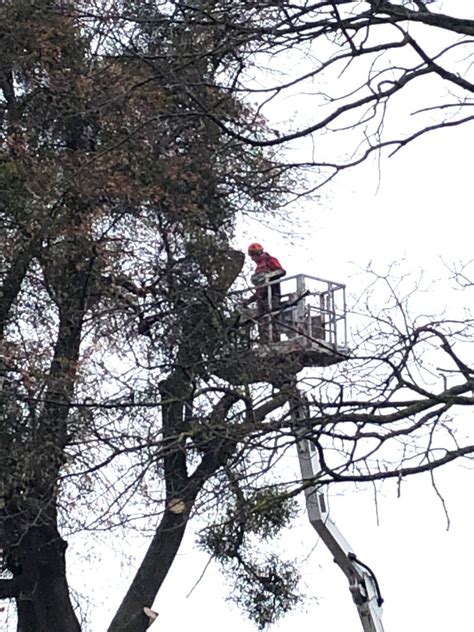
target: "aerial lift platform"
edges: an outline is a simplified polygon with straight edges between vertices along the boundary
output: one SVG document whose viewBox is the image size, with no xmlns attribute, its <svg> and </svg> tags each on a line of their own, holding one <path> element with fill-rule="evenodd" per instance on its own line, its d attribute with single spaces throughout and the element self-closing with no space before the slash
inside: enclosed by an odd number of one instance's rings
<svg viewBox="0 0 474 632">
<path fill-rule="evenodd" d="M 212 373 L 233 384 L 264 382 L 277 382 L 289 375 L 295 375 L 304 368 L 329 366 L 348 358 L 346 319 L 345 285 L 308 275 L 300 274 L 281 279 L 261 286 L 266 295 L 265 307 L 243 308 L 237 307 L 255 290 L 249 289 L 231 293 L 229 297 L 236 307 L 227 332 L 227 339 L 216 356 Z M 271 302 L 275 284 L 280 287 L 280 299 L 277 307 Z"/>
<path fill-rule="evenodd" d="M 376 578 L 368 566 L 361 562 L 329 516 L 326 498 L 318 485 L 321 469 L 317 444 L 308 436 L 311 420 L 309 401 L 297 389 L 296 374 L 305 368 L 326 367 L 348 359 L 345 285 L 312 276 L 301 274 L 265 284 L 266 300 L 265 309 L 240 309 L 229 332 L 227 344 L 216 356 L 213 373 L 235 385 L 262 382 L 292 385 L 290 398 L 291 414 L 297 442 L 297 450 L 304 488 L 309 521 L 331 553 L 348 580 L 351 594 L 359 615 L 364 632 L 384 632 L 381 618 L 383 601 Z M 234 298 L 244 302 L 249 290 L 234 293 Z M 277 306 L 272 287 L 278 283 L 280 287 Z"/>
</svg>

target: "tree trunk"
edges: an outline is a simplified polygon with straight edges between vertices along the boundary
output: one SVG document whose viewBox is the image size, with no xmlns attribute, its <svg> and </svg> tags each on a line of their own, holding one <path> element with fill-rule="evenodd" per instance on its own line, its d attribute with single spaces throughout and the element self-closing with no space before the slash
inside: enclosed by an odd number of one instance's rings
<svg viewBox="0 0 474 632">
<path fill-rule="evenodd" d="M 109 627 L 107 632 L 145 632 L 150 622 L 143 611 L 144 606 L 151 607 L 156 596 L 175 558 L 185 532 L 191 507 L 191 500 L 188 499 L 188 510 L 182 514 L 175 514 L 166 510 L 144 558 L 127 593 Z"/>
<path fill-rule="evenodd" d="M 18 618 L 17 632 L 80 632 L 80 625 L 71 604 L 66 576 L 65 551 L 67 546 L 55 528 L 44 526 L 30 528 L 20 543 L 18 549 L 18 560 L 21 566 L 21 573 L 27 576 L 31 589 L 23 592 L 16 598 Z"/>
</svg>

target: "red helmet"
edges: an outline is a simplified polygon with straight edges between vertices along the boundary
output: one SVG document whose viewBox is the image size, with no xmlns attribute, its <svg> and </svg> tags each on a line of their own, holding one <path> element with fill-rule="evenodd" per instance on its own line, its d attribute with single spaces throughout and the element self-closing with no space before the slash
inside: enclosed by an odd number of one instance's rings
<svg viewBox="0 0 474 632">
<path fill-rule="evenodd" d="M 262 254 L 264 249 L 262 245 L 258 243 L 251 243 L 248 248 L 248 254 Z"/>
</svg>

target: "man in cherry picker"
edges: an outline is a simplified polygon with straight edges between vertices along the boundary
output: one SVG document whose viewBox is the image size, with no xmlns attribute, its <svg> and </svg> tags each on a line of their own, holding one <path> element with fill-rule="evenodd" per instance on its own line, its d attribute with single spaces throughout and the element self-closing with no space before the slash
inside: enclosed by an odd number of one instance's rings
<svg viewBox="0 0 474 632">
<path fill-rule="evenodd" d="M 265 252 L 262 245 L 258 243 L 251 243 L 248 248 L 248 254 L 256 265 L 255 271 L 251 278 L 252 283 L 256 286 L 256 290 L 249 298 L 244 301 L 243 305 L 247 306 L 256 301 L 259 321 L 259 332 L 261 340 L 265 342 L 270 341 L 269 330 L 270 323 L 268 318 L 264 318 L 264 314 L 274 313 L 279 309 L 281 297 L 281 290 L 280 283 L 274 282 L 279 278 L 283 277 L 286 273 L 277 258 Z M 278 329 L 273 318 L 272 323 L 272 341 L 277 342 L 280 338 Z"/>
</svg>

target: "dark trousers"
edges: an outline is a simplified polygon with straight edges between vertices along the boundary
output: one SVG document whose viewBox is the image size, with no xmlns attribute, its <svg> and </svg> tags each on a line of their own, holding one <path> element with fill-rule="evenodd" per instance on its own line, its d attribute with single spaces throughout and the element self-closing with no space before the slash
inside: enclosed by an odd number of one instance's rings
<svg viewBox="0 0 474 632">
<path fill-rule="evenodd" d="M 260 288 L 257 300 L 257 307 L 259 327 L 259 337 L 262 342 L 276 342 L 280 340 L 280 333 L 277 324 L 277 318 L 281 300 L 281 288 L 279 283 Z"/>
</svg>

